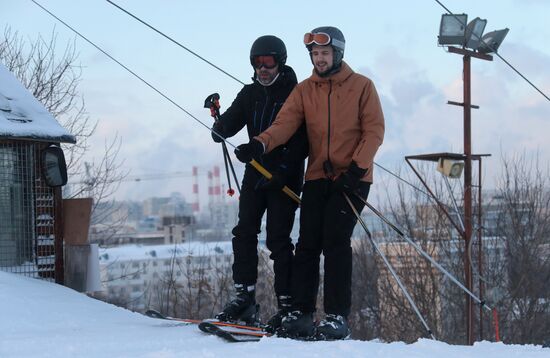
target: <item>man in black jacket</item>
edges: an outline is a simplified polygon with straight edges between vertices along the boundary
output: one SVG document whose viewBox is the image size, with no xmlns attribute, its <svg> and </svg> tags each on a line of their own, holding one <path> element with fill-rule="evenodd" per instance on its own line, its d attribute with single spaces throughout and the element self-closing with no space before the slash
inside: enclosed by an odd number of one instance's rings
<svg viewBox="0 0 550 358">
<path fill-rule="evenodd" d="M 281 190 L 285 184 L 299 196 L 303 185 L 304 162 L 308 149 L 307 135 L 304 126 L 284 145 L 280 146 L 268 155 L 258 158 L 259 163 L 274 175 L 269 182 L 249 164 L 246 165 L 240 196 L 238 225 L 232 231 L 234 237 L 232 242 L 234 255 L 233 278 L 236 290 L 236 297 L 226 305 L 216 318 L 226 321 L 240 321 L 251 322 L 257 319 L 257 307 L 255 299 L 255 289 L 258 262 L 257 245 L 263 214 L 267 209 L 266 244 L 271 253 L 275 276 L 274 290 L 277 297 L 279 311 L 268 321 L 268 326 L 277 329 L 282 318 L 291 307 L 290 280 L 294 246 L 290 237 L 297 204 Z M 255 72 L 252 84 L 245 85 L 233 102 L 213 128 L 212 137 L 215 142 L 221 142 L 225 138 L 233 136 L 246 126 L 250 140 L 269 127 L 297 82 L 296 76 L 291 67 L 285 65 L 287 54 L 283 41 L 273 35 L 261 36 L 253 43 L 250 53 L 250 60 Z"/>
</svg>

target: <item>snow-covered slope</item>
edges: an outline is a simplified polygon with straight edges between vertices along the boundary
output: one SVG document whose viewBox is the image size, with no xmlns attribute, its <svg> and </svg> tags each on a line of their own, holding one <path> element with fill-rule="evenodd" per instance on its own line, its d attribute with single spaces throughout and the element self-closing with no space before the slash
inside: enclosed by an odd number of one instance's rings
<svg viewBox="0 0 550 358">
<path fill-rule="evenodd" d="M 145 357 L 240 357 L 286 357 L 443 357 L 447 358 L 460 357 L 550 357 L 550 349 L 537 346 L 508 346 L 501 343 L 481 342 L 472 347 L 454 346 L 429 340 L 421 340 L 414 344 L 349 341 L 325 342 L 303 342 L 277 338 L 265 338 L 257 343 L 227 343 L 216 337 L 203 334 L 194 326 L 178 326 L 171 322 L 149 318 L 96 300 L 59 285 L 6 273 L 0 271 L 0 357 L 130 357 L 134 358 Z"/>
</svg>

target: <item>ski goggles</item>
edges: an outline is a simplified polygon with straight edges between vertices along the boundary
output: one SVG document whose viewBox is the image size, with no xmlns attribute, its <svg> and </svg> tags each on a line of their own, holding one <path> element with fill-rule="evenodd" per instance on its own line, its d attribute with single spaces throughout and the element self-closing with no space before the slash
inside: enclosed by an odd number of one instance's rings
<svg viewBox="0 0 550 358">
<path fill-rule="evenodd" d="M 331 43 L 331 38 L 329 34 L 321 32 L 317 33 L 313 33 L 309 32 L 304 35 L 304 43 L 307 47 L 309 45 L 316 44 L 322 46 L 323 46 L 327 45 Z"/>
<path fill-rule="evenodd" d="M 256 69 L 260 69 L 263 67 L 267 69 L 272 69 L 276 67 L 278 63 L 275 59 L 275 57 L 270 55 L 265 55 L 267 56 L 254 56 L 251 60 L 252 66 Z"/>
</svg>

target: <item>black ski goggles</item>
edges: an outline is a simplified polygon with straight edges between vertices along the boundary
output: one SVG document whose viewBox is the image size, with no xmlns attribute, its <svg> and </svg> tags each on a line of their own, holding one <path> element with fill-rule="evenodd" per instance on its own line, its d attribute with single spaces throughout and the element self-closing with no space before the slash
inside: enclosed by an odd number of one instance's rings
<svg viewBox="0 0 550 358">
<path fill-rule="evenodd" d="M 323 46 L 327 45 L 331 43 L 331 38 L 329 34 L 321 32 L 317 33 L 313 33 L 309 32 L 304 35 L 304 44 L 307 46 L 314 44 L 318 45 Z"/>
<path fill-rule="evenodd" d="M 266 55 L 262 56 L 255 56 L 251 59 L 251 63 L 254 68 L 256 69 L 260 69 L 263 67 L 267 69 L 271 69 L 275 68 L 278 64 L 274 56 L 270 55 Z"/>
</svg>

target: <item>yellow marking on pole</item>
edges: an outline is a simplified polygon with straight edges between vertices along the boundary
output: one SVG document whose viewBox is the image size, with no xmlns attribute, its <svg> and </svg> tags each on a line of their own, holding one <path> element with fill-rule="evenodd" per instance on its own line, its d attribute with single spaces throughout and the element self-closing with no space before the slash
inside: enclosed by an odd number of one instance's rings
<svg viewBox="0 0 550 358">
<path fill-rule="evenodd" d="M 260 164 L 254 159 L 252 159 L 249 163 L 260 173 L 269 180 L 272 178 L 272 174 L 268 171 Z M 300 197 L 295 193 L 288 187 L 285 185 L 282 189 L 283 193 L 284 192 L 292 199 L 300 205 L 301 201 Z"/>
</svg>

